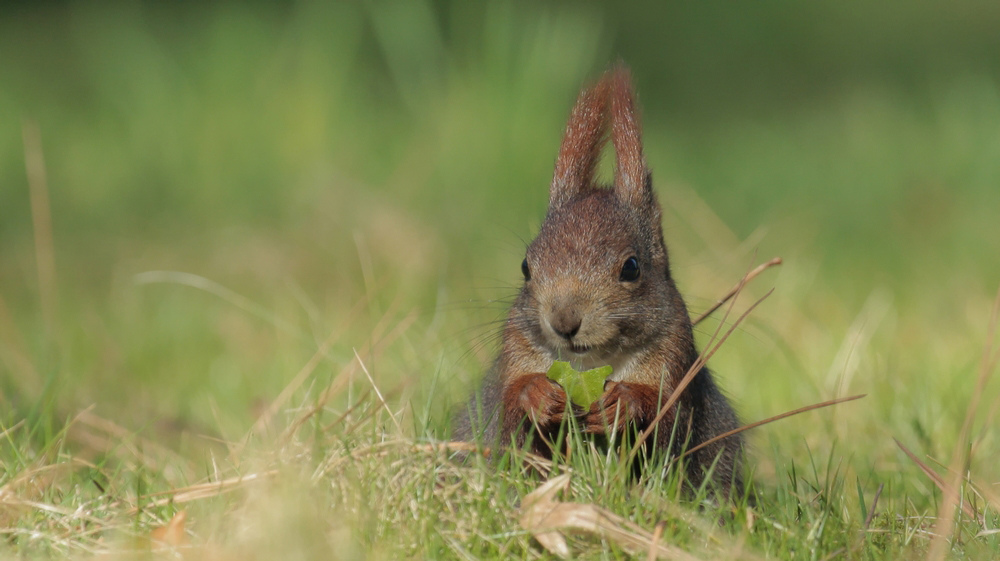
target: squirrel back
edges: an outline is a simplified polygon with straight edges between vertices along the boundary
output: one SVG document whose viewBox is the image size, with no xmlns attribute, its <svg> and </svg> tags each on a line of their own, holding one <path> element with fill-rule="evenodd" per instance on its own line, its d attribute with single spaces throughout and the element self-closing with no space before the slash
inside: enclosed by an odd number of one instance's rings
<svg viewBox="0 0 1000 561">
<path fill-rule="evenodd" d="M 566 414 L 575 415 L 583 432 L 602 436 L 631 427 L 642 431 L 654 422 L 661 406 L 698 357 L 687 307 L 673 281 L 661 223 L 661 214 L 642 149 L 641 134 L 628 70 L 619 66 L 607 72 L 597 84 L 582 91 L 571 114 L 555 166 L 546 217 L 536 238 L 528 246 L 522 268 L 525 283 L 511 308 L 502 333 L 502 348 L 478 395 L 456 424 L 456 437 L 504 445 L 527 446 L 538 455 L 551 456 L 546 442 L 553 442 Z M 738 427 L 738 419 L 707 368 L 702 369 L 659 423 L 652 447 L 671 455 Z M 687 481 L 699 486 L 709 472 L 719 493 L 742 492 L 741 436 L 733 436 L 697 451 L 686 461 Z M 614 367 L 601 398 L 585 411 L 568 406 L 565 390 L 545 376 L 555 360 L 569 361 L 578 371 L 608 365 Z M 609 132 L 617 160 L 612 186 L 604 187 L 595 184 L 595 171 Z"/>
</svg>

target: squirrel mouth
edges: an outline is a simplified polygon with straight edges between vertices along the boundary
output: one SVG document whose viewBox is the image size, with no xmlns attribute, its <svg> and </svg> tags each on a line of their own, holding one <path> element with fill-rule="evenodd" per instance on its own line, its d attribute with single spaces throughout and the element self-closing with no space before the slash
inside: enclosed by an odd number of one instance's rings
<svg viewBox="0 0 1000 561">
<path fill-rule="evenodd" d="M 575 344 L 571 343 L 570 345 L 570 349 L 573 353 L 578 354 L 585 354 L 591 350 L 591 347 L 588 345 Z"/>
</svg>

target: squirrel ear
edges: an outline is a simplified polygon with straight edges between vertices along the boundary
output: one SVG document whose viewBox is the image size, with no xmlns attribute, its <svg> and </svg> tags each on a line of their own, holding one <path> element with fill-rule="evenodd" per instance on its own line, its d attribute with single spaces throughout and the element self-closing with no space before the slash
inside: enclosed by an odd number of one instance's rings
<svg viewBox="0 0 1000 561">
<path fill-rule="evenodd" d="M 629 69 L 620 64 L 611 70 L 606 81 L 610 82 L 611 136 L 617 159 L 614 183 L 614 189 L 620 199 L 635 207 L 642 208 L 655 203 L 648 169 L 642 152 L 641 130 L 636 112 Z"/>
<path fill-rule="evenodd" d="M 601 151 L 606 141 L 608 113 L 608 81 L 606 76 L 594 86 L 583 90 L 580 94 L 569 118 L 555 167 L 554 175 L 550 188 L 549 208 L 555 208 L 567 202 L 583 190 L 591 186 Z"/>
</svg>

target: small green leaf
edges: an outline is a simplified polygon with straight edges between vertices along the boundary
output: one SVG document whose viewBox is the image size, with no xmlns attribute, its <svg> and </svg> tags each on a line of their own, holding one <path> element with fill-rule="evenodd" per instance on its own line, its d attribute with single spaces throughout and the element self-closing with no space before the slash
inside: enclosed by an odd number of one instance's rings
<svg viewBox="0 0 1000 561">
<path fill-rule="evenodd" d="M 571 402 L 586 409 L 603 394 L 605 380 L 611 375 L 613 370 L 610 365 L 580 372 L 573 369 L 569 362 L 561 361 L 555 361 L 547 373 L 547 377 L 562 386 L 566 392 Z"/>
</svg>

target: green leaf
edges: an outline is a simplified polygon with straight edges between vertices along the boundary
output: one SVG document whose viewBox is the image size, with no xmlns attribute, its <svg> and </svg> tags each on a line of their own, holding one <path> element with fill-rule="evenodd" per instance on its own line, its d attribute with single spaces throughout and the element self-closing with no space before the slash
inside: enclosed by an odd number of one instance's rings
<svg viewBox="0 0 1000 561">
<path fill-rule="evenodd" d="M 561 361 L 555 361 L 547 373 L 547 377 L 562 386 L 566 392 L 571 402 L 586 409 L 603 394 L 605 380 L 611 375 L 613 370 L 610 365 L 586 371 L 576 371 L 569 362 Z"/>
</svg>

